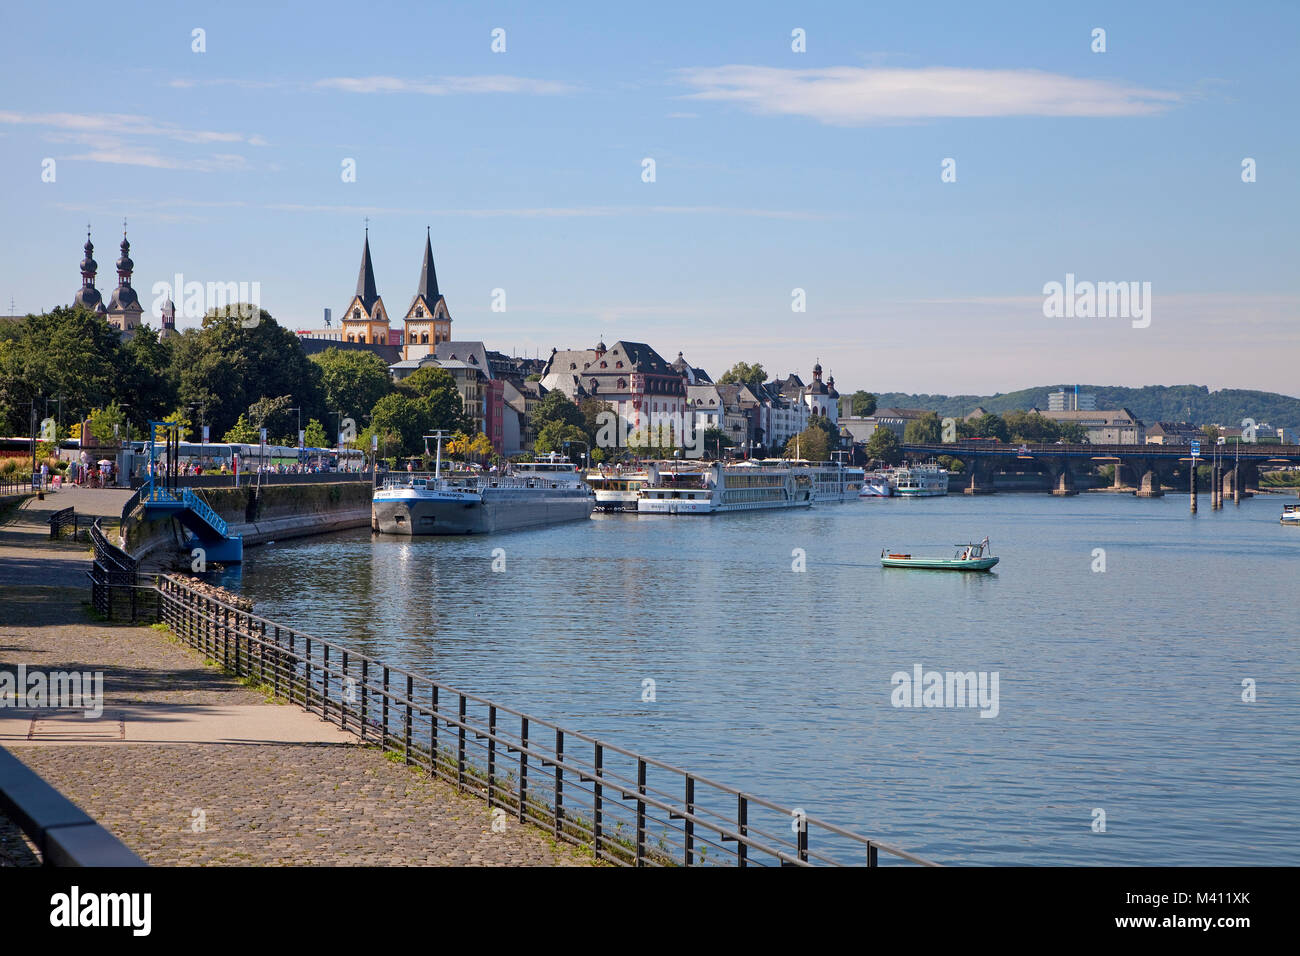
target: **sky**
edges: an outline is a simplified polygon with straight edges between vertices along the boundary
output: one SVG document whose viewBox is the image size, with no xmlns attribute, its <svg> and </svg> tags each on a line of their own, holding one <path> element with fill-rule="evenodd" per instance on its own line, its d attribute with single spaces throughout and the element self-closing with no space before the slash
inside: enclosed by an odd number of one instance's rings
<svg viewBox="0 0 1300 956">
<path fill-rule="evenodd" d="M 1296 268 L 1300 3 L 1088 3 L 345 4 L 123 3 L 6 4 L 0 14 L 7 61 L 0 87 L 0 167 L 6 240 L 0 258 L 0 313 L 40 311 L 72 301 L 88 221 L 92 227 L 100 293 L 109 298 L 125 218 L 142 303 L 156 307 L 155 282 L 257 282 L 262 306 L 288 328 L 320 328 L 324 308 L 340 316 L 354 293 L 366 219 L 379 291 L 391 315 L 404 316 L 416 288 L 427 226 L 455 337 L 528 356 L 623 339 L 647 342 L 671 361 L 679 351 L 715 376 L 739 360 L 808 379 L 818 358 L 841 390 L 985 394 L 1044 383 L 1191 384 L 1300 393 L 1300 282 Z M 1084 282 L 1150 283 L 1146 318 L 1044 315 L 1046 286 Z"/>
</svg>

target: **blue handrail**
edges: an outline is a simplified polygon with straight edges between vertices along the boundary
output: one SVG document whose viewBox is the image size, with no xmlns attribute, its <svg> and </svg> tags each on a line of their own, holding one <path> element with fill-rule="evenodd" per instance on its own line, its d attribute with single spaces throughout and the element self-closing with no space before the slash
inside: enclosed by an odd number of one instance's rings
<svg viewBox="0 0 1300 956">
<path fill-rule="evenodd" d="M 226 523 L 208 503 L 187 487 L 183 489 L 181 499 L 187 507 L 223 537 L 229 537 L 228 527 Z"/>
</svg>

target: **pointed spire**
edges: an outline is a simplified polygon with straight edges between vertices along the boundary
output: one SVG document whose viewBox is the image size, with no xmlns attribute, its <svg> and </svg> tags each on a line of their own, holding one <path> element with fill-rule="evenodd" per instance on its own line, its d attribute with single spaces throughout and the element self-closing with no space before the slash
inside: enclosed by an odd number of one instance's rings
<svg viewBox="0 0 1300 956">
<path fill-rule="evenodd" d="M 362 257 L 357 286 L 356 295 L 369 313 L 378 297 L 368 241 L 368 225 L 367 225 Z"/>
<path fill-rule="evenodd" d="M 416 295 L 423 296 L 430 309 L 434 307 L 440 295 L 437 280 L 431 245 L 430 229 L 426 226 L 426 246 L 424 253 L 421 273 Z"/>
</svg>

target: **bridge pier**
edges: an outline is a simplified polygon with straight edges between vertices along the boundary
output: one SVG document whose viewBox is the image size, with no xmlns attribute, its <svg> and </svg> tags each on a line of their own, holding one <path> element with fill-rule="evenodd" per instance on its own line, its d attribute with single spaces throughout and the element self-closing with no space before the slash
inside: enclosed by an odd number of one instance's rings
<svg viewBox="0 0 1300 956">
<path fill-rule="evenodd" d="M 1139 486 L 1136 496 L 1142 498 L 1163 497 L 1163 492 L 1161 485 L 1161 481 L 1158 469 L 1153 466 L 1148 466 L 1141 474 Z"/>
<path fill-rule="evenodd" d="M 1074 476 L 1068 461 L 1060 460 L 1046 463 L 1052 478 L 1052 486 L 1051 495 L 1056 496 L 1070 496 L 1078 494 Z"/>
<path fill-rule="evenodd" d="M 1114 465 L 1114 471 L 1112 489 L 1118 491 L 1124 489 L 1126 486 L 1123 479 L 1123 472 L 1124 466 L 1123 462 L 1117 461 Z"/>
<path fill-rule="evenodd" d="M 1190 477 L 1189 481 L 1190 511 L 1192 514 L 1196 514 L 1198 510 L 1197 468 L 1194 459 L 1189 468 Z"/>
<path fill-rule="evenodd" d="M 993 473 L 992 465 L 983 460 L 972 457 L 963 461 L 969 470 L 969 477 L 963 493 L 969 495 L 994 494 Z"/>
</svg>

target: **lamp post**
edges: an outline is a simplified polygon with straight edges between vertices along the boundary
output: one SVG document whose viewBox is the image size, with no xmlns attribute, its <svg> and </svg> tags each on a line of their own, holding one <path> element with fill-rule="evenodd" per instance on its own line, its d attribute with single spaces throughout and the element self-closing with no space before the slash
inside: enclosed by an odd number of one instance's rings
<svg viewBox="0 0 1300 956">
<path fill-rule="evenodd" d="M 297 413 L 297 429 L 296 433 L 298 452 L 298 461 L 301 466 L 303 456 L 303 449 L 305 444 L 305 440 L 301 426 L 301 408 L 292 408 L 288 410 Z"/>
</svg>

